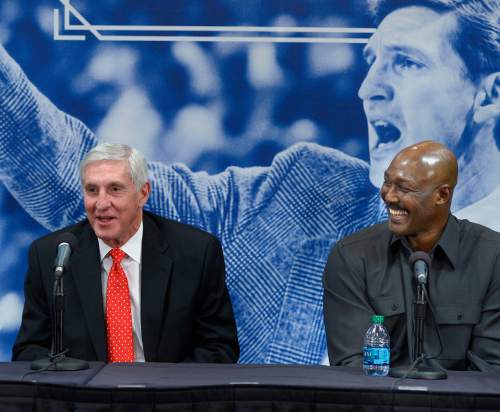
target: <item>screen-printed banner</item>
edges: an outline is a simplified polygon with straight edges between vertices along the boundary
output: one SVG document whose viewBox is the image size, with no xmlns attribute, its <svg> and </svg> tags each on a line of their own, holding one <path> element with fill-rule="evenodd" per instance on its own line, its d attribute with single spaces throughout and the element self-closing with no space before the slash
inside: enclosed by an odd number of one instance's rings
<svg viewBox="0 0 500 412">
<path fill-rule="evenodd" d="M 343 1 L 153 0 L 31 0 L 4 0 L 0 6 L 0 127 L 0 247 L 3 264 L 0 268 L 0 357 L 7 360 L 20 321 L 23 302 L 22 288 L 29 244 L 35 238 L 85 218 L 78 171 L 79 160 L 98 142 L 124 142 L 142 151 L 149 160 L 153 193 L 145 209 L 211 232 L 222 241 L 226 264 L 227 282 L 235 313 L 241 350 L 240 363 L 327 363 L 322 307 L 322 272 L 330 250 L 340 238 L 386 218 L 378 194 L 386 166 L 399 150 L 419 140 L 436 139 L 449 146 L 459 156 L 461 177 L 455 193 L 453 213 L 499 230 L 500 222 L 493 210 L 498 201 L 495 156 L 499 156 L 498 97 L 486 90 L 484 103 L 493 106 L 491 117 L 474 115 L 481 85 L 488 85 L 488 76 L 499 70 L 498 65 L 482 68 L 472 50 L 499 53 L 477 33 L 460 39 L 460 26 L 468 22 L 454 10 L 425 9 L 400 2 Z M 498 17 L 498 2 L 490 1 L 491 12 Z"/>
</svg>

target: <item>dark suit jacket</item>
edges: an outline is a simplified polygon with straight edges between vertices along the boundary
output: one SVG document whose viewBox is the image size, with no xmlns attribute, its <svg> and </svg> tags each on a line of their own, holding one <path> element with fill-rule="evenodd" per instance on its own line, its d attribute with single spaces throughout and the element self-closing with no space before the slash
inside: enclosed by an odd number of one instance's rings
<svg viewBox="0 0 500 412">
<path fill-rule="evenodd" d="M 213 236 L 195 228 L 144 212 L 141 281 L 141 321 L 143 346 L 146 361 L 178 362 L 182 361 L 203 362 L 236 362 L 239 355 L 239 349 L 233 312 L 226 286 L 223 254 L 219 241 Z M 71 232 L 78 238 L 78 245 L 73 253 L 67 270 L 64 275 L 65 308 L 64 317 L 64 347 L 69 349 L 67 356 L 88 360 L 106 361 L 106 337 L 102 294 L 100 256 L 98 241 L 89 223 L 86 219 L 82 222 L 36 240 L 30 248 L 28 273 L 25 282 L 25 302 L 21 327 L 13 348 L 13 360 L 32 360 L 46 357 L 50 350 L 53 277 L 53 264 L 56 253 L 58 236 L 62 232 Z"/>
</svg>

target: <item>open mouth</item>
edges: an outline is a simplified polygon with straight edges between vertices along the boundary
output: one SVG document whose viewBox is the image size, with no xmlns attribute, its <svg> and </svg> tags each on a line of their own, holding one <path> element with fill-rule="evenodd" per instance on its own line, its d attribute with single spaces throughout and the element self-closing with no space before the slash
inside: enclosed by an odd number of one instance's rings
<svg viewBox="0 0 500 412">
<path fill-rule="evenodd" d="M 403 209 L 396 209 L 392 207 L 390 207 L 389 206 L 388 211 L 391 217 L 393 216 L 396 217 L 403 216 L 407 216 L 409 212 Z"/>
<path fill-rule="evenodd" d="M 97 221 L 102 224 L 106 224 L 110 222 L 114 219 L 113 217 L 109 217 L 99 216 L 101 217 L 96 217 Z"/>
<path fill-rule="evenodd" d="M 387 145 L 397 141 L 401 136 L 401 132 L 396 126 L 391 123 L 384 120 L 376 120 L 371 123 L 378 137 L 375 149 L 380 149 Z"/>
<path fill-rule="evenodd" d="M 395 223 L 401 223 L 405 220 L 406 220 L 409 214 L 408 211 L 402 208 L 397 207 L 393 206 L 387 206 L 387 210 L 389 215 L 390 220 Z"/>
</svg>

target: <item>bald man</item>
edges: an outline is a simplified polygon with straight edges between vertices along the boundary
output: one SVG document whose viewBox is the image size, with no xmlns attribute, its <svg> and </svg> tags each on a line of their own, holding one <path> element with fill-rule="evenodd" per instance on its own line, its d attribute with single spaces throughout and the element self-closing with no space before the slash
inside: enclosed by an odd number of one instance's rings
<svg viewBox="0 0 500 412">
<path fill-rule="evenodd" d="M 388 212 L 389 220 L 355 233 L 337 243 L 330 255 L 324 273 L 324 314 L 329 356 L 331 365 L 361 366 L 362 360 L 363 336 L 370 325 L 372 314 L 384 315 L 385 323 L 391 338 L 391 367 L 407 365 L 415 359 L 413 318 L 416 284 L 408 259 L 412 251 L 428 252 L 432 261 L 428 283 L 429 298 L 435 310 L 436 319 L 442 339 L 441 348 L 435 326 L 428 315 L 424 339 L 424 354 L 435 358 L 445 369 L 464 370 L 500 371 L 500 234 L 483 226 L 455 218 L 450 212 L 453 191 L 457 181 L 457 161 L 453 153 L 439 143 L 426 140 L 404 149 L 396 155 L 385 172 L 381 195 Z"/>
</svg>

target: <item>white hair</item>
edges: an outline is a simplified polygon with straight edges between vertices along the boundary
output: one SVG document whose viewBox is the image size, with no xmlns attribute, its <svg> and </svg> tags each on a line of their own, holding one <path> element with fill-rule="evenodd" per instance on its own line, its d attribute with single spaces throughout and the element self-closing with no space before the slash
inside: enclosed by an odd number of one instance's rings
<svg viewBox="0 0 500 412">
<path fill-rule="evenodd" d="M 127 145 L 118 143 L 102 143 L 90 150 L 80 164 L 80 179 L 83 186 L 84 169 L 92 162 L 106 160 L 124 160 L 128 161 L 129 167 L 129 172 L 132 180 L 138 192 L 148 180 L 148 166 L 144 156 L 140 151 Z"/>
</svg>

